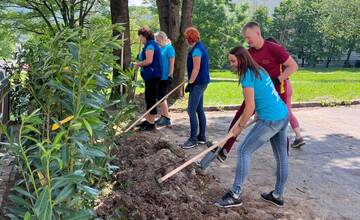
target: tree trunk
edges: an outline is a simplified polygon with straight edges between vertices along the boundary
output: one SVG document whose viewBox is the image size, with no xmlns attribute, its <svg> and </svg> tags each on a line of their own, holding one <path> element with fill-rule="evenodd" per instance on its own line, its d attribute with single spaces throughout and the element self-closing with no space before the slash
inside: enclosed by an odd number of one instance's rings
<svg viewBox="0 0 360 220">
<path fill-rule="evenodd" d="M 159 19 L 160 27 L 162 31 L 166 32 L 170 39 L 172 40 L 176 55 L 174 70 L 174 83 L 170 86 L 170 90 L 174 88 L 178 85 L 183 82 L 184 78 L 186 61 L 187 53 L 187 46 L 183 34 L 187 27 L 191 26 L 192 15 L 193 9 L 193 0 L 183 0 L 181 4 L 180 0 L 157 0 L 156 2 L 158 7 Z M 173 94 L 172 98 L 178 99 L 184 96 L 184 88 L 182 87 Z M 180 17 L 180 6 L 182 4 L 181 12 L 181 20 Z"/>
<path fill-rule="evenodd" d="M 123 48 L 124 52 L 123 53 L 123 58 L 121 55 L 121 49 L 113 51 L 114 55 L 119 57 L 120 59 L 116 62 L 120 65 L 123 64 L 123 68 L 124 70 L 129 68 L 131 60 L 130 34 L 129 14 L 128 1 L 129 0 L 111 0 L 110 3 L 112 24 L 116 24 L 121 23 L 124 28 L 124 41 Z M 117 98 L 121 95 L 120 92 L 121 88 L 119 85 L 118 87 L 114 87 L 112 90 L 112 99 Z M 117 31 L 113 31 L 113 36 L 119 36 L 120 40 L 122 38 L 122 34 Z M 115 78 L 119 76 L 119 70 L 114 69 L 113 74 L 113 78 Z"/>
<path fill-rule="evenodd" d="M 343 67 L 350 67 L 351 66 L 349 62 L 350 57 L 353 50 L 353 47 L 352 44 L 348 50 L 347 57 L 343 65 Z"/>
<path fill-rule="evenodd" d="M 303 46 L 301 49 L 301 58 L 302 62 L 301 60 L 302 64 L 301 62 L 301 67 L 304 67 L 305 63 L 304 50 Z"/>
</svg>

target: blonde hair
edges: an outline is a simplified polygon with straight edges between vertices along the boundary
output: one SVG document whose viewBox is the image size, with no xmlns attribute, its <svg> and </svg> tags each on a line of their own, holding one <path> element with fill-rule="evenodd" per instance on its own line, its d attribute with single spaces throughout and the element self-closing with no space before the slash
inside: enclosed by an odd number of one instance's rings
<svg viewBox="0 0 360 220">
<path fill-rule="evenodd" d="M 168 37 L 166 33 L 162 31 L 159 31 L 155 33 L 155 37 L 157 38 L 158 37 L 164 40 L 165 42 L 170 43 L 171 43 L 171 41 Z"/>
<path fill-rule="evenodd" d="M 159 37 L 165 40 L 169 39 L 168 38 L 165 32 L 161 31 L 159 31 L 155 33 L 155 37 Z"/>
</svg>

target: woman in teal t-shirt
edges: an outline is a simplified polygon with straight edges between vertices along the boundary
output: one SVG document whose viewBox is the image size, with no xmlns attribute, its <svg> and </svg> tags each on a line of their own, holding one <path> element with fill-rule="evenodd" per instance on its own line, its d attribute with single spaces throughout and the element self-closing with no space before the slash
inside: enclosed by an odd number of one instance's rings
<svg viewBox="0 0 360 220">
<path fill-rule="evenodd" d="M 175 50 L 167 36 L 165 32 L 160 31 L 155 34 L 155 40 L 159 45 L 161 49 L 162 71 L 162 76 L 159 84 L 158 93 L 158 100 L 161 100 L 167 93 L 168 87 L 171 83 L 173 75 L 174 70 L 175 56 Z M 160 127 L 172 125 L 171 124 L 170 116 L 168 108 L 167 100 L 165 99 L 160 105 L 161 117 L 156 121 L 156 125 Z"/>
<path fill-rule="evenodd" d="M 243 89 L 243 93 L 245 104 L 245 108 L 241 117 L 232 128 L 229 132 L 232 137 L 238 137 L 255 111 L 257 119 L 256 123 L 244 140 L 237 148 L 238 157 L 237 162 L 236 176 L 232 188 L 224 196 L 216 201 L 215 205 L 222 207 L 233 207 L 242 205 L 241 193 L 243 192 L 244 183 L 250 168 L 251 155 L 268 141 L 270 140 L 273 152 L 277 163 L 276 178 L 276 182 L 274 190 L 269 193 L 262 193 L 260 198 L 278 206 L 283 206 L 284 202 L 283 198 L 284 188 L 288 174 L 288 163 L 286 131 L 288 123 L 288 112 L 286 106 L 279 96 L 269 76 L 251 57 L 247 50 L 240 46 L 231 50 L 229 54 L 229 61 L 232 68 L 239 76 L 239 82 Z"/>
</svg>

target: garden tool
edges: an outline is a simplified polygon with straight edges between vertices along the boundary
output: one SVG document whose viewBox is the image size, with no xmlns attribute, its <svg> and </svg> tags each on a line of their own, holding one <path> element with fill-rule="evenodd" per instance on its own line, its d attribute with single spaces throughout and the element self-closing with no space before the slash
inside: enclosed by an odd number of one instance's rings
<svg viewBox="0 0 360 220">
<path fill-rule="evenodd" d="M 223 146 L 219 146 L 221 147 L 216 148 L 213 150 L 207 153 L 201 161 L 200 160 L 199 167 L 204 170 L 209 166 L 209 165 L 217 156 L 221 150 L 222 150 Z M 256 120 L 252 120 L 246 127 L 246 128 L 253 124 L 255 121 Z"/>
<path fill-rule="evenodd" d="M 211 151 L 218 147 L 222 146 L 226 143 L 229 138 L 233 137 L 232 133 L 230 132 L 229 132 L 226 137 L 221 140 L 215 144 L 198 154 L 196 155 L 192 158 L 175 169 L 168 173 L 162 177 L 161 178 L 157 178 L 155 177 L 156 182 L 160 185 L 163 182 L 183 169 L 192 163 L 196 161 Z M 246 127 L 247 127 L 254 123 L 256 121 L 250 121 L 252 122 L 248 123 Z M 239 121 L 240 123 L 240 118 L 235 125 L 233 126 L 238 126 Z"/>
<path fill-rule="evenodd" d="M 185 84 L 186 80 L 185 80 L 176 87 L 172 90 L 165 96 L 161 99 L 149 109 L 142 115 L 132 124 L 123 132 L 125 133 L 132 129 L 135 125 L 143 119 L 150 111 L 156 107 L 162 102 L 166 99 L 174 92 L 178 89 Z"/>
</svg>

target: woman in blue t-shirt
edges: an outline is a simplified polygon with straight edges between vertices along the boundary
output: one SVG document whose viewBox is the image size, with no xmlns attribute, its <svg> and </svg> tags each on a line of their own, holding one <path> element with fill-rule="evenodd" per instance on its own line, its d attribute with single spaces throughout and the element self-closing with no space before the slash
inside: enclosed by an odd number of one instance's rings
<svg viewBox="0 0 360 220">
<path fill-rule="evenodd" d="M 147 27 L 143 27 L 137 32 L 141 42 L 144 44 L 142 51 L 138 56 L 139 62 L 135 64 L 135 68 L 141 68 L 141 75 L 145 83 L 145 99 L 147 110 L 157 103 L 158 88 L 159 82 L 162 75 L 161 64 L 161 52 L 159 47 L 157 43 L 155 42 L 153 32 Z M 140 131 L 150 131 L 155 129 L 155 119 L 157 112 L 157 108 L 153 108 L 145 117 L 146 120 L 140 124 Z"/>
<path fill-rule="evenodd" d="M 209 71 L 209 60 L 207 51 L 204 45 L 200 41 L 200 33 L 196 28 L 190 27 L 186 29 L 184 34 L 186 41 L 191 48 L 190 52 L 188 53 L 187 62 L 188 82 L 186 91 L 189 92 L 188 108 L 187 109 L 190 120 L 191 131 L 190 137 L 181 147 L 186 150 L 195 146 L 199 143 L 206 143 L 206 118 L 203 107 L 204 93 L 210 80 Z"/>
<path fill-rule="evenodd" d="M 239 82 L 243 89 L 243 93 L 245 104 L 245 108 L 241 117 L 229 132 L 229 137 L 238 137 L 255 111 L 257 120 L 255 125 L 237 149 L 238 156 L 235 180 L 231 189 L 221 198 L 216 201 L 215 205 L 222 207 L 227 207 L 242 206 L 241 194 L 244 190 L 244 183 L 250 168 L 251 155 L 268 141 L 270 140 L 272 148 L 277 164 L 275 189 L 269 193 L 262 193 L 261 198 L 278 206 L 283 206 L 284 202 L 283 198 L 284 188 L 288 174 L 288 163 L 286 131 L 288 123 L 288 112 L 286 106 L 279 96 L 269 76 L 251 57 L 247 50 L 240 46 L 231 50 L 228 57 L 231 67 L 239 76 Z"/>
<path fill-rule="evenodd" d="M 161 100 L 165 95 L 166 97 L 168 87 L 171 83 L 173 75 L 174 70 L 175 56 L 175 50 L 167 36 L 165 32 L 160 31 L 155 34 L 155 40 L 159 45 L 161 49 L 162 67 L 162 75 L 161 79 L 159 83 L 158 96 L 158 100 Z M 156 121 L 156 125 L 159 127 L 172 125 L 171 124 L 170 116 L 168 108 L 167 100 L 165 99 L 161 104 L 160 102 L 160 107 L 161 117 Z"/>
</svg>

